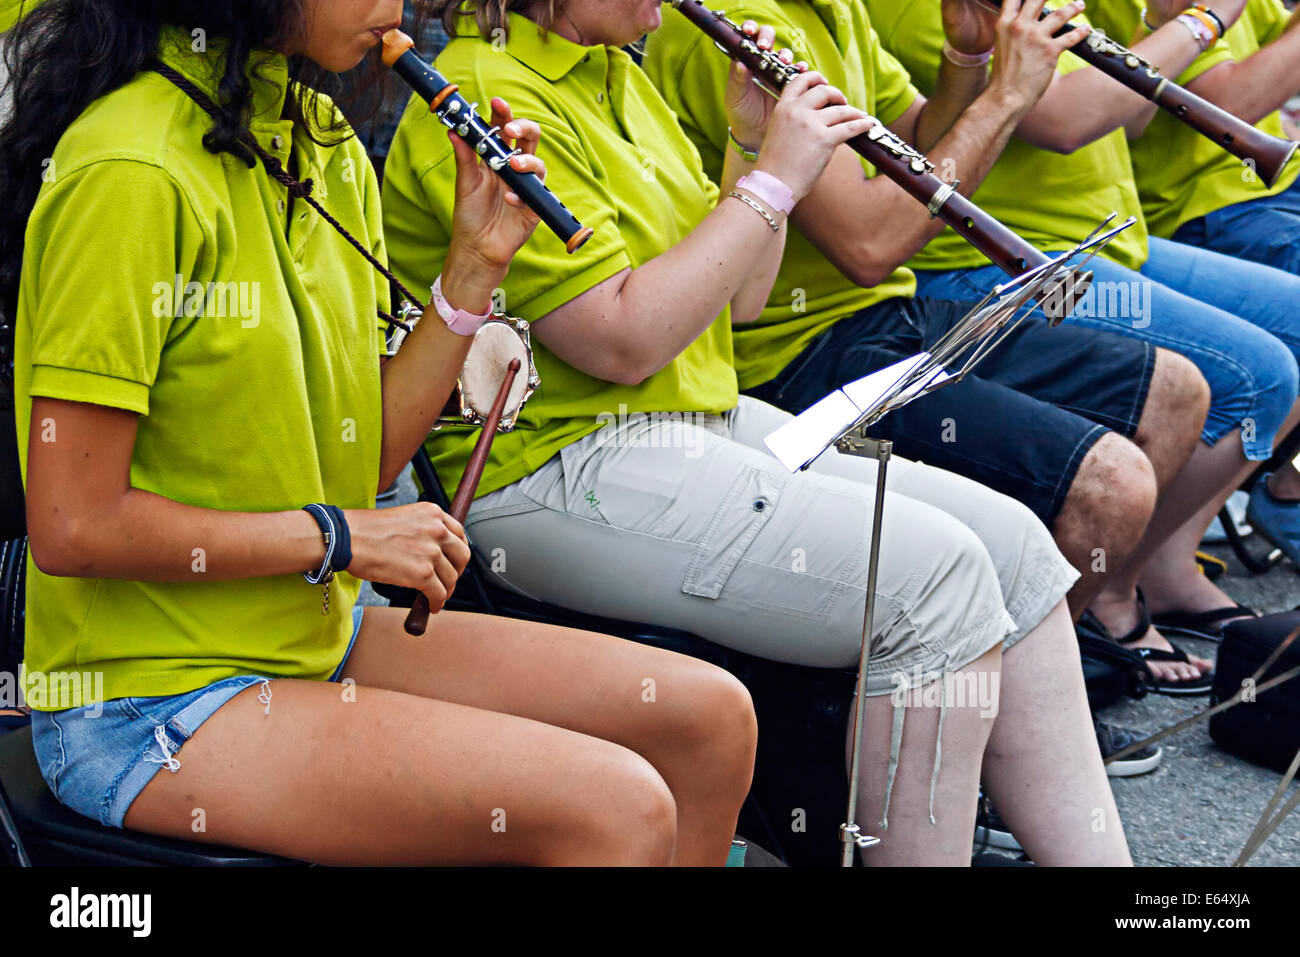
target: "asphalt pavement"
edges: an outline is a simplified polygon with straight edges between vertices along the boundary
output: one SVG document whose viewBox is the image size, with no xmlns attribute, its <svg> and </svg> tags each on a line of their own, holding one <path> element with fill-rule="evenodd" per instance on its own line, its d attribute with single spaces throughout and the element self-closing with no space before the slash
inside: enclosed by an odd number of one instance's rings
<svg viewBox="0 0 1300 957">
<path fill-rule="evenodd" d="M 1282 778 L 1277 771 L 1256 766 L 1219 750 L 1210 739 L 1204 720 L 1162 741 L 1165 753 L 1161 766 L 1148 775 L 1111 781 L 1135 863 L 1150 866 L 1232 865 Z M 1229 572 L 1217 582 L 1235 600 L 1264 613 L 1294 609 L 1300 602 L 1300 573 L 1285 559 L 1262 576 L 1250 576 L 1226 546 L 1210 546 L 1206 550 L 1229 563 Z M 1208 708 L 1208 699 L 1150 695 L 1138 701 L 1126 700 L 1104 711 L 1102 719 L 1129 728 L 1154 732 Z M 1250 859 L 1249 866 L 1300 866 L 1300 812 L 1291 813 Z M 1217 647 L 1211 643 L 1176 639 L 1191 653 L 1213 658 Z M 1265 554 L 1269 549 L 1256 536 L 1246 539 L 1254 554 Z M 1283 803 L 1300 787 L 1300 783 L 1292 783 Z"/>
</svg>

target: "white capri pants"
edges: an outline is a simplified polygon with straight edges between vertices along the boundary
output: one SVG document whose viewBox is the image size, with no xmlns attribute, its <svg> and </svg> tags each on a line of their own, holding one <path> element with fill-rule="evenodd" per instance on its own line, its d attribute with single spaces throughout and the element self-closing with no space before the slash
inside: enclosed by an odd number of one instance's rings
<svg viewBox="0 0 1300 957">
<path fill-rule="evenodd" d="M 519 593 L 586 613 L 679 628 L 724 646 L 775 661 L 818 667 L 856 667 L 861 637 L 876 470 L 876 461 L 828 451 L 808 470 L 791 475 L 762 445 L 762 439 L 790 418 L 786 412 L 743 395 L 737 408 L 724 415 L 626 415 L 566 448 L 532 475 L 476 500 L 465 522 L 477 547 L 492 557 L 498 579 Z M 1008 647 L 1043 620 L 1078 577 L 1040 521 L 1023 505 L 968 479 L 896 456 L 890 459 L 866 695 L 890 693 L 901 671 L 913 687 L 971 662 L 999 643 Z"/>
</svg>

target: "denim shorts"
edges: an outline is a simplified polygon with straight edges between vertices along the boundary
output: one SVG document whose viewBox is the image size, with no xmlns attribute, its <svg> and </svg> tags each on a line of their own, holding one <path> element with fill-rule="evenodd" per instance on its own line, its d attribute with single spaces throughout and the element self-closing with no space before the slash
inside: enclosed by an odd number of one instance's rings
<svg viewBox="0 0 1300 957">
<path fill-rule="evenodd" d="M 250 685 L 262 684 L 264 699 L 269 706 L 271 677 L 259 675 L 238 675 L 177 696 L 119 698 L 84 707 L 49 712 L 32 711 L 33 746 L 44 779 L 60 803 L 107 826 L 122 828 L 127 809 L 161 767 L 175 772 L 181 765 L 176 755 L 195 731 L 224 704 Z M 353 610 L 354 628 L 347 650 L 329 681 L 338 680 L 359 633 L 364 607 L 358 604 Z"/>
<path fill-rule="evenodd" d="M 1297 397 L 1297 360 L 1300 356 L 1300 322 L 1295 307 L 1300 298 L 1300 277 L 1213 251 L 1151 237 L 1148 258 L 1138 273 L 1098 256 L 1088 265 L 1095 275 L 1092 289 L 1065 325 L 1113 332 L 1179 353 L 1195 363 L 1211 389 L 1211 404 L 1200 439 L 1211 447 L 1231 432 L 1240 431 L 1244 456 L 1252 461 L 1263 461 L 1271 455 L 1278 433 Z M 996 266 L 954 271 L 917 271 L 917 282 L 923 295 L 952 299 L 967 298 L 1003 276 Z"/>
<path fill-rule="evenodd" d="M 1300 276 L 1300 177 L 1280 192 L 1233 204 L 1182 224 L 1172 235 L 1173 240 L 1279 269 Z"/>
<path fill-rule="evenodd" d="M 1033 315 L 1014 328 L 965 378 L 888 415 L 869 431 L 874 438 L 891 439 L 898 454 L 973 479 L 1028 506 L 1050 529 L 1087 453 L 1108 429 L 1132 438 L 1145 407 L 1155 363 L 1154 347 L 1105 332 L 1065 325 L 1054 328 Z M 935 298 L 892 298 L 843 318 L 819 336 L 774 379 L 748 391 L 750 395 L 796 415 L 839 387 L 932 346 L 966 314 L 970 306 Z M 983 293 L 972 293 L 968 298 L 976 302 Z"/>
</svg>

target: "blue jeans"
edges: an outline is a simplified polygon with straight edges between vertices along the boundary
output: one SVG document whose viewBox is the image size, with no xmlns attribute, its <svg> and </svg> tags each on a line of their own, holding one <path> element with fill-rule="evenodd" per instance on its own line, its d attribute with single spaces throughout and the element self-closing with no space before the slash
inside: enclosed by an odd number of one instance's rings
<svg viewBox="0 0 1300 957">
<path fill-rule="evenodd" d="M 1099 257 L 1088 264 L 1094 273 L 1093 287 L 1067 322 L 1120 333 L 1182 354 L 1197 365 L 1211 389 L 1211 405 L 1201 437 L 1208 446 L 1239 429 L 1246 458 L 1261 462 L 1270 456 L 1279 430 L 1297 399 L 1300 349 L 1300 276 L 1167 240 L 1151 238 L 1149 261 L 1137 273 Z M 919 295 L 964 301 L 980 297 L 1006 276 L 993 265 L 954 271 L 917 271 Z"/>
<path fill-rule="evenodd" d="M 182 766 L 176 755 L 207 718 L 247 687 L 260 683 L 269 714 L 272 677 L 261 675 L 238 675 L 185 693 L 155 697 L 127 697 L 59 711 L 32 711 L 33 747 L 45 781 L 60 803 L 106 826 L 122 828 L 125 812 L 162 767 L 175 772 Z M 359 633 L 364 609 L 359 603 L 353 610 L 354 629 L 348 647 L 329 681 L 338 681 Z"/>
<path fill-rule="evenodd" d="M 1262 197 L 1231 205 L 1184 224 L 1172 235 L 1176 241 L 1273 267 L 1300 276 L 1300 177 L 1291 186 L 1277 195 Z"/>
</svg>

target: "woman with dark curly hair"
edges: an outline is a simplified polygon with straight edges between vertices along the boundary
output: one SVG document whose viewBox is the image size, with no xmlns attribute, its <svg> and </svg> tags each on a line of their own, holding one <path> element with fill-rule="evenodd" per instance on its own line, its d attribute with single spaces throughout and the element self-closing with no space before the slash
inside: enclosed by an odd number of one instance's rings
<svg viewBox="0 0 1300 957">
<path fill-rule="evenodd" d="M 39 764 L 60 802 L 107 825 L 236 845 L 323 863 L 723 863 L 752 770 L 755 728 L 747 693 L 730 675 L 691 659 L 583 632 L 441 611 L 422 640 L 404 634 L 401 610 L 356 606 L 362 579 L 418 588 L 440 610 L 470 556 L 463 528 L 431 503 L 374 511 L 375 490 L 388 487 L 427 434 L 453 387 L 476 326 L 537 218 L 456 138 L 455 237 L 435 271 L 441 291 L 398 355 L 382 365 L 377 309 L 390 308 L 388 282 L 304 199 L 310 194 L 380 262 L 385 258 L 376 177 L 328 94 L 402 16 L 400 0 L 184 0 L 47 0 L 6 38 L 14 111 L 0 131 L 0 311 L 13 318 L 14 379 L 30 538 L 25 685 Z M 493 121 L 521 150 L 515 169 L 546 173 L 535 153 L 540 129 L 493 99 Z"/>
</svg>

